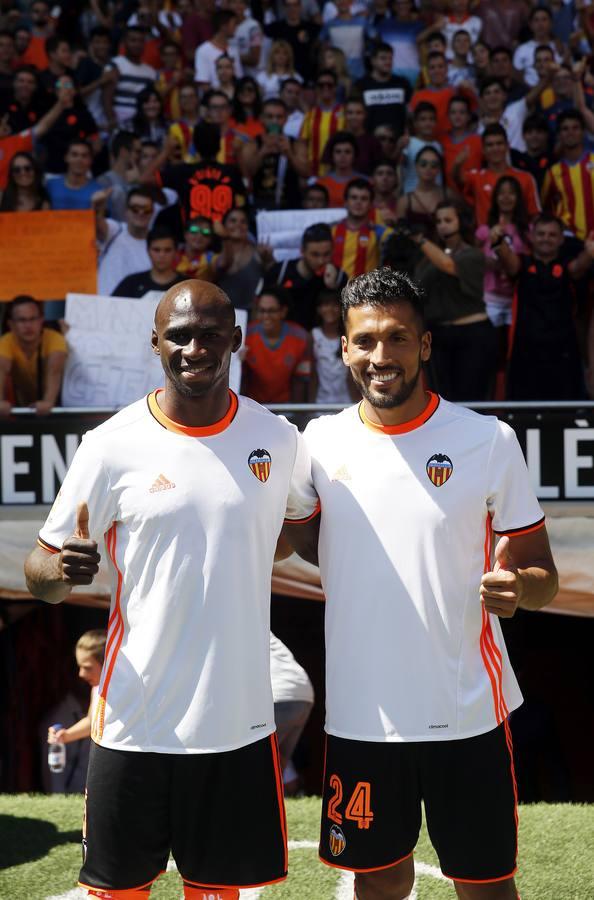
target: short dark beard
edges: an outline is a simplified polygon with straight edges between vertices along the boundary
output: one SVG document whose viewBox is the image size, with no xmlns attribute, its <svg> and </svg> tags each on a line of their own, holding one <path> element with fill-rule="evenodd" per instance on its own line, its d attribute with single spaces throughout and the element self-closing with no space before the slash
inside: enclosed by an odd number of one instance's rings
<svg viewBox="0 0 594 900">
<path fill-rule="evenodd" d="M 417 371 L 414 376 L 407 381 L 403 381 L 399 391 L 395 394 L 378 395 L 370 392 L 365 382 L 359 382 L 355 380 L 362 393 L 363 397 L 375 408 L 380 409 L 391 409 L 403 405 L 412 395 L 418 383 L 422 370 L 422 366 L 420 357 Z"/>
</svg>

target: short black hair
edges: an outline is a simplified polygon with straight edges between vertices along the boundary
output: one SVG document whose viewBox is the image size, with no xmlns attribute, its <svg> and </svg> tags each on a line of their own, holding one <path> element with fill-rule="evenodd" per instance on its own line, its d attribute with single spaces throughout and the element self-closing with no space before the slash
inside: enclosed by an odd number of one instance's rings
<svg viewBox="0 0 594 900">
<path fill-rule="evenodd" d="M 529 131 L 539 131 L 548 134 L 549 130 L 548 122 L 544 116 L 537 114 L 531 114 L 526 117 L 522 125 L 522 133 L 525 134 Z"/>
<path fill-rule="evenodd" d="M 384 266 L 350 279 L 342 290 L 341 295 L 341 304 L 343 327 L 346 334 L 348 311 L 352 308 L 368 305 L 374 307 L 386 307 L 395 303 L 406 302 L 410 303 L 421 326 L 421 330 L 425 331 L 424 312 L 424 290 L 406 274 Z"/>
<path fill-rule="evenodd" d="M 508 91 L 503 81 L 503 80 L 495 76 L 491 76 L 484 79 L 480 85 L 479 92 L 480 97 L 484 94 L 485 90 L 494 85 L 499 86 L 507 95 Z"/>
<path fill-rule="evenodd" d="M 325 185 L 318 182 L 314 182 L 306 187 L 303 194 L 304 199 L 310 192 L 315 191 L 324 195 L 325 202 L 327 207 L 329 200 L 329 194 L 328 190 Z"/>
<path fill-rule="evenodd" d="M 132 131 L 120 130 L 113 136 L 110 146 L 110 151 L 115 160 L 118 158 L 122 150 L 132 150 L 135 142 L 138 140 L 138 136 Z"/>
<path fill-rule="evenodd" d="M 432 32 L 425 38 L 424 43 L 427 44 L 431 43 L 432 41 L 439 40 L 445 47 L 447 44 L 447 40 L 441 31 L 436 30 Z"/>
<path fill-rule="evenodd" d="M 147 248 L 150 248 L 151 244 L 158 240 L 170 239 L 176 247 L 177 245 L 177 241 L 173 230 L 166 226 L 156 226 L 148 232 L 146 240 Z"/>
<path fill-rule="evenodd" d="M 491 61 L 494 56 L 503 54 L 511 60 L 513 56 L 512 52 L 509 47 L 502 45 L 498 45 L 490 50 L 489 57 Z"/>
<path fill-rule="evenodd" d="M 89 33 L 89 42 L 96 37 L 104 37 L 109 39 L 111 44 L 112 37 L 110 29 L 107 26 L 97 25 L 92 28 Z"/>
<path fill-rule="evenodd" d="M 27 304 L 34 304 L 40 311 L 41 315 L 43 315 L 43 309 L 42 304 L 35 300 L 34 296 L 28 295 L 16 295 L 7 306 L 6 315 L 7 320 L 12 320 L 14 312 L 18 307 Z"/>
<path fill-rule="evenodd" d="M 561 112 L 558 117 L 556 123 L 557 133 L 559 133 L 562 125 L 565 121 L 571 120 L 576 121 L 580 124 L 582 129 L 585 130 L 586 126 L 584 117 L 580 111 L 576 109 L 568 109 Z"/>
<path fill-rule="evenodd" d="M 562 220 L 558 217 L 550 213 L 542 212 L 536 216 L 532 222 L 532 232 L 540 225 L 555 224 L 563 234 L 566 227 L 565 226 Z"/>
<path fill-rule="evenodd" d="M 415 108 L 412 113 L 412 117 L 414 121 L 423 113 L 427 112 L 432 113 L 437 118 L 437 111 L 435 106 L 431 103 L 427 101 L 421 101 Z"/>
<path fill-rule="evenodd" d="M 67 44 L 70 48 L 70 41 L 65 37 L 61 35 L 57 34 L 48 37 L 45 41 L 45 51 L 48 56 L 56 51 L 61 44 Z"/>
<path fill-rule="evenodd" d="M 392 56 L 394 53 L 393 47 L 389 44 L 385 42 L 380 41 L 375 44 L 372 50 L 370 55 L 372 59 L 380 53 L 390 53 Z"/>
<path fill-rule="evenodd" d="M 93 155 L 93 148 L 91 144 L 87 139 L 83 138 L 74 138 L 68 142 L 65 155 L 69 152 L 72 147 L 79 146 L 83 146 L 87 149 L 92 159 Z"/>
<path fill-rule="evenodd" d="M 256 303 L 264 296 L 270 296 L 277 300 L 280 307 L 289 308 L 290 304 L 288 291 L 283 288 L 275 285 L 268 287 L 263 287 L 256 296 Z"/>
<path fill-rule="evenodd" d="M 348 196 L 352 189 L 365 190 L 369 193 L 372 202 L 374 198 L 374 189 L 370 182 L 366 178 L 358 177 L 350 180 L 347 184 L 344 190 L 344 195 L 345 202 Z"/>
<path fill-rule="evenodd" d="M 552 12 L 550 8 L 544 5 L 539 5 L 534 7 L 533 7 L 528 16 L 528 22 L 531 22 L 537 12 L 545 12 L 552 22 L 553 16 Z"/>
<path fill-rule="evenodd" d="M 219 9 L 212 16 L 211 23 L 212 21 L 212 30 L 214 36 L 220 29 L 228 24 L 234 19 L 237 20 L 237 17 L 235 13 L 228 9 Z"/>
<path fill-rule="evenodd" d="M 481 136 L 482 144 L 484 145 L 487 138 L 493 136 L 503 137 L 508 144 L 509 141 L 506 129 L 500 123 L 492 123 L 486 126 Z"/>
<path fill-rule="evenodd" d="M 332 242 L 332 234 L 330 226 L 325 223 L 318 223 L 310 226 L 303 232 L 301 244 L 302 248 L 311 243 L 315 243 L 324 241 L 328 241 Z M 319 185 L 315 185 L 317 188 L 322 187 Z"/>
<path fill-rule="evenodd" d="M 141 185 L 136 187 L 132 187 L 128 192 L 127 197 L 127 205 L 128 207 L 133 196 L 139 196 L 150 201 L 154 206 L 154 201 L 153 192 L 150 187 Z"/>
</svg>

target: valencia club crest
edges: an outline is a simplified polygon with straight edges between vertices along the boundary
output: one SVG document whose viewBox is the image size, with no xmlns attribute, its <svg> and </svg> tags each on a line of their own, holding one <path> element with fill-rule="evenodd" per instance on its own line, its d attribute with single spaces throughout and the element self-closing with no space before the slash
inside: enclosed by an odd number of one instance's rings
<svg viewBox="0 0 594 900">
<path fill-rule="evenodd" d="M 329 836 L 329 844 L 332 855 L 336 857 L 342 853 L 346 846 L 346 839 L 342 830 L 336 825 L 331 825 Z"/>
<path fill-rule="evenodd" d="M 256 449 L 250 453 L 248 460 L 248 464 L 253 474 L 262 482 L 266 482 L 269 476 L 271 467 L 271 456 L 267 450 L 261 449 Z"/>
<path fill-rule="evenodd" d="M 440 453 L 434 453 L 427 462 L 426 467 L 427 474 L 432 483 L 437 487 L 440 487 L 448 481 L 453 472 L 453 464 L 451 460 L 447 455 Z"/>
</svg>

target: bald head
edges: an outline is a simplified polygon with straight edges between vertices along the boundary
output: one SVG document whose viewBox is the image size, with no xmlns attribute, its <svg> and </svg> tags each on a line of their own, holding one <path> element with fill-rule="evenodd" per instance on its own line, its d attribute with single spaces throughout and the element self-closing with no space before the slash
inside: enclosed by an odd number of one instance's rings
<svg viewBox="0 0 594 900">
<path fill-rule="evenodd" d="M 235 310 L 229 298 L 220 288 L 209 282 L 192 279 L 177 284 L 167 291 L 157 307 L 152 338 L 153 349 L 160 357 L 166 377 L 166 391 L 188 399 L 198 399 L 213 391 L 222 391 L 225 398 L 228 389 L 230 356 L 240 348 L 242 338 L 241 329 L 235 325 Z"/>
<path fill-rule="evenodd" d="M 208 313 L 227 322 L 235 323 L 235 310 L 227 294 L 217 286 L 209 282 L 196 279 L 189 279 L 173 286 L 164 295 L 158 305 L 155 314 L 155 329 L 159 334 L 168 325 L 172 317 L 178 314 L 187 312 L 191 309 L 201 312 Z"/>
</svg>

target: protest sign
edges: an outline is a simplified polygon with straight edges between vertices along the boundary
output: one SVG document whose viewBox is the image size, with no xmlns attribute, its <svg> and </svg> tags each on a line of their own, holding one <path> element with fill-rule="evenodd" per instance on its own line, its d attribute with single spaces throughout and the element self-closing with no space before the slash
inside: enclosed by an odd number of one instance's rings
<svg viewBox="0 0 594 900">
<path fill-rule="evenodd" d="M 28 294 L 39 300 L 63 299 L 70 291 L 94 293 L 96 289 L 97 255 L 95 239 L 95 219 L 93 211 L 43 211 L 15 213 L 0 213 L 0 301 L 7 301 L 20 294 Z"/>
<path fill-rule="evenodd" d="M 62 402 L 65 407 L 120 408 L 139 399 L 165 382 L 160 360 L 151 349 L 151 335 L 155 310 L 161 295 L 153 292 L 142 299 L 123 298 L 94 295 L 68 294 L 66 306 L 67 338 L 69 349 L 62 390 Z M 233 354 L 231 370 L 231 388 L 239 393 L 241 377 L 241 364 L 237 354 Z M 247 325 L 247 312 L 236 310 L 237 322 L 245 333 Z"/>
</svg>

